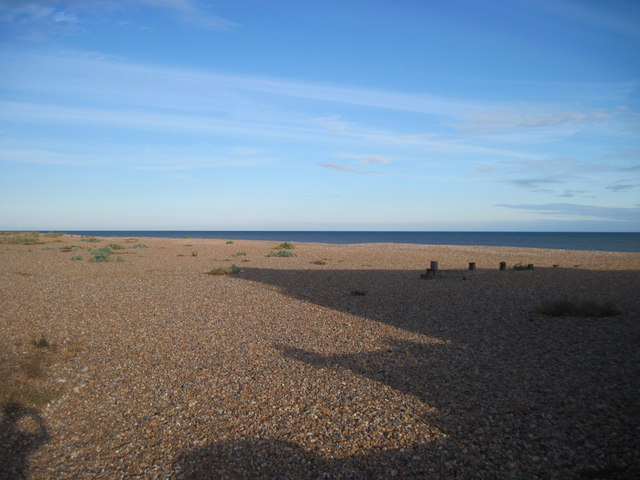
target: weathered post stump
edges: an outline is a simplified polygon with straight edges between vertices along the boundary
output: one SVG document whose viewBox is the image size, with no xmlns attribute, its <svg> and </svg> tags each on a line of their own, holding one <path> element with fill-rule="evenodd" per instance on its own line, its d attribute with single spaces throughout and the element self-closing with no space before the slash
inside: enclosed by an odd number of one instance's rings
<svg viewBox="0 0 640 480">
<path fill-rule="evenodd" d="M 474 262 L 469 262 L 469 267 L 467 268 L 471 271 L 477 270 L 476 269 L 476 263 Z"/>
<path fill-rule="evenodd" d="M 420 278 L 425 279 L 434 279 L 438 270 L 438 262 L 436 261 L 430 261 L 430 266 L 425 273 L 420 275 Z"/>
<path fill-rule="evenodd" d="M 500 262 L 499 266 L 499 270 L 502 271 L 506 270 L 506 262 Z"/>
<path fill-rule="evenodd" d="M 527 267 L 528 270 L 533 270 L 534 268 L 534 264 L 528 264 Z"/>
</svg>

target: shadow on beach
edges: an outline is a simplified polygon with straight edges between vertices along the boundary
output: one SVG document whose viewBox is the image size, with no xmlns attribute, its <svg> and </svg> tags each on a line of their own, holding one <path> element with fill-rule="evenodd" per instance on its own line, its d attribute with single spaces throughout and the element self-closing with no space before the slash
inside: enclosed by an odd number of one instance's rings
<svg viewBox="0 0 640 480">
<path fill-rule="evenodd" d="M 271 286 L 291 297 L 423 335 L 432 341 L 383 338 L 376 349 L 358 353 L 325 354 L 290 344 L 274 345 L 285 357 L 318 368 L 344 369 L 416 397 L 439 412 L 427 420 L 447 435 L 444 439 L 396 450 L 382 450 L 336 460 L 320 457 L 282 439 L 259 439 L 236 442 L 221 442 L 182 453 L 175 468 L 187 478 L 209 478 L 202 472 L 215 472 L 222 478 L 260 478 L 266 461 L 276 466 L 279 478 L 428 478 L 484 478 L 512 476 L 516 478 L 634 478 L 638 471 L 637 457 L 640 452 L 640 408 L 637 395 L 640 390 L 639 313 L 640 273 L 633 271 L 593 271 L 552 269 L 521 272 L 515 271 L 421 281 L 417 271 L 347 270 L 278 270 L 245 268 L 238 278 Z M 599 298 L 614 301 L 625 314 L 614 318 L 548 318 L 534 312 L 545 299 L 591 296 L 595 291 Z"/>
<path fill-rule="evenodd" d="M 15 480 L 28 478 L 27 469 L 28 455 L 37 449 L 49 439 L 46 427 L 42 419 L 36 409 L 22 406 L 16 403 L 9 403 L 4 405 L 0 425 L 0 478 Z"/>
</svg>

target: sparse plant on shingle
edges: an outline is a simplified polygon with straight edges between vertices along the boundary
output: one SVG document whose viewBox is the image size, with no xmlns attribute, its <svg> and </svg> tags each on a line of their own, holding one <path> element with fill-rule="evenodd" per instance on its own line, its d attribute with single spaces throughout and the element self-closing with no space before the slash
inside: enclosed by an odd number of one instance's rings
<svg viewBox="0 0 640 480">
<path fill-rule="evenodd" d="M 293 257 L 297 256 L 293 253 L 287 250 L 280 250 L 276 252 L 271 252 L 266 256 L 269 257 Z"/>
<path fill-rule="evenodd" d="M 8 244 L 23 245 L 35 245 L 44 244 L 44 242 L 39 238 L 39 234 L 34 232 L 20 233 L 17 232 L 11 233 L 10 232 L 3 235 L 0 239 L 0 243 Z"/>
<path fill-rule="evenodd" d="M 111 252 L 110 249 L 106 247 L 95 249 L 91 251 L 91 256 L 89 261 L 94 262 L 105 262 L 109 261 L 109 257 Z"/>
<path fill-rule="evenodd" d="M 221 275 L 236 274 L 241 272 L 240 268 L 234 264 L 230 265 L 232 266 L 227 267 L 223 267 L 215 268 L 206 273 L 206 274 L 211 275 Z"/>
</svg>

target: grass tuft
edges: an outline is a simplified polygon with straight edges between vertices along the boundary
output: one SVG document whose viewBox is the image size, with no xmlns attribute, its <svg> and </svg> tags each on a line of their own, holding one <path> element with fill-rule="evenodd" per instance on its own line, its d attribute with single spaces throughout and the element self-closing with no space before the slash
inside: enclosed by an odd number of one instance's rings
<svg viewBox="0 0 640 480">
<path fill-rule="evenodd" d="M 206 272 L 206 274 L 211 275 L 221 275 L 236 274 L 241 272 L 240 268 L 234 264 L 229 267 L 225 267 L 215 268 L 208 272 Z"/>
<path fill-rule="evenodd" d="M 287 250 L 281 250 L 277 252 L 271 252 L 266 256 L 269 257 L 295 257 L 296 255 L 291 252 Z"/>
<path fill-rule="evenodd" d="M 227 239 L 226 244 L 234 244 L 234 241 L 232 240 L 228 240 Z"/>
<path fill-rule="evenodd" d="M 237 252 L 237 253 L 231 255 L 234 257 L 246 256 L 247 255 L 246 252 L 242 251 L 241 252 Z"/>
<path fill-rule="evenodd" d="M 91 251 L 91 256 L 89 261 L 94 262 L 106 262 L 110 260 L 109 255 L 110 257 L 111 250 L 105 246 L 101 248 L 97 249 Z"/>
<path fill-rule="evenodd" d="M 0 243 L 6 244 L 23 245 L 36 245 L 43 244 L 45 243 L 39 239 L 40 235 L 34 232 L 22 233 L 9 233 L 4 234 L 0 239 Z"/>
<path fill-rule="evenodd" d="M 566 299 L 560 299 L 545 303 L 536 309 L 537 313 L 555 317 L 566 316 L 591 317 L 608 317 L 621 315 L 622 312 L 610 301 L 600 302 L 593 300 L 573 301 Z"/>
<path fill-rule="evenodd" d="M 134 248 L 150 248 L 149 246 L 141 243 L 137 244 L 131 247 Z"/>
<path fill-rule="evenodd" d="M 100 240 L 93 236 L 82 236 L 80 239 L 80 241 L 92 243 L 98 242 Z"/>
<path fill-rule="evenodd" d="M 313 263 L 311 264 L 318 265 L 326 265 L 327 262 L 326 262 L 322 260 L 316 260 L 310 263 Z"/>
<path fill-rule="evenodd" d="M 117 250 L 123 249 L 127 248 L 123 246 L 116 243 L 109 243 L 106 247 L 112 250 Z"/>
<path fill-rule="evenodd" d="M 279 246 L 273 248 L 276 249 L 282 249 L 289 250 L 294 248 L 294 244 L 288 242 L 284 242 L 279 245 Z"/>
</svg>

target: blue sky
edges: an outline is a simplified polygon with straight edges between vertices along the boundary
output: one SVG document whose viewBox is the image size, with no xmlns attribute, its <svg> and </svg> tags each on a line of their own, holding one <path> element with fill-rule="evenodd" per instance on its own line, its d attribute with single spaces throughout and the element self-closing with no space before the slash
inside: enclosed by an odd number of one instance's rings
<svg viewBox="0 0 640 480">
<path fill-rule="evenodd" d="M 640 231 L 640 1 L 519 0 L 506 1 L 354 0 L 350 1 L 242 0 L 209 2 L 193 0 L 0 0 L 0 229 L 389 230 Z"/>
</svg>

